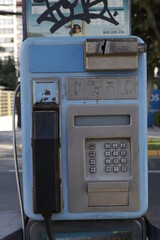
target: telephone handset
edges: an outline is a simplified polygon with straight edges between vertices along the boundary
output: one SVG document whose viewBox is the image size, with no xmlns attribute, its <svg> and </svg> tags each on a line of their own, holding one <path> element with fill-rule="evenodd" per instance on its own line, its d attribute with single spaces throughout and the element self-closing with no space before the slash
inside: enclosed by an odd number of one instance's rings
<svg viewBox="0 0 160 240">
<path fill-rule="evenodd" d="M 38 213 L 43 214 L 47 212 L 56 213 L 60 212 L 60 182 L 59 149 L 59 125 L 58 121 L 59 116 L 58 110 L 52 105 L 46 106 L 41 103 L 40 107 L 35 105 L 33 109 L 32 122 L 33 120 L 32 127 L 32 141 L 33 163 L 33 197 L 34 213 Z"/>
</svg>

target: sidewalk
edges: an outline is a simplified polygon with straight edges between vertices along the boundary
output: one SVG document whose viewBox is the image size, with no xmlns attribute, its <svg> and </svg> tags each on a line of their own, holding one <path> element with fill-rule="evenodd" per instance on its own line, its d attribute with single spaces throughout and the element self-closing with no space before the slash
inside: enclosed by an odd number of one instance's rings
<svg viewBox="0 0 160 240">
<path fill-rule="evenodd" d="M 156 127 L 152 127 L 154 128 L 148 128 L 148 138 L 155 138 L 160 139 L 160 128 Z"/>
<path fill-rule="evenodd" d="M 18 195 L 16 181 L 14 165 L 13 156 L 12 130 L 12 116 L 7 116 L 3 117 L 0 117 L 0 197 L 0 239 L 3 239 L 14 232 L 20 229 L 21 229 L 21 217 L 20 213 Z M 22 186 L 22 156 L 21 158 L 22 153 L 18 151 L 17 150 L 19 167 L 20 172 L 21 184 Z M 17 146 L 18 147 L 21 142 L 21 129 L 17 128 L 16 134 Z"/>
<path fill-rule="evenodd" d="M 12 131 L 12 116 L 3 116 L 1 117 L 0 118 L 0 131 Z M 16 123 L 17 121 L 17 115 L 16 117 Z"/>
<path fill-rule="evenodd" d="M 152 127 L 154 128 L 148 128 L 148 140 L 152 141 L 150 140 L 156 141 L 154 140 L 160 141 L 160 128 L 156 127 Z M 153 157 L 158 158 L 156 157 L 160 158 L 160 149 L 156 149 L 158 150 L 148 150 L 148 157 L 155 158 Z"/>
</svg>

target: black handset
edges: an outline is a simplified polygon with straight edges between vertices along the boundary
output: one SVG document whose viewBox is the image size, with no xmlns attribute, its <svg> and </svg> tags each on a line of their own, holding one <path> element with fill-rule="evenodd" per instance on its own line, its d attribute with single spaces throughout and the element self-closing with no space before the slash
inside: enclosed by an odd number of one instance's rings
<svg viewBox="0 0 160 240">
<path fill-rule="evenodd" d="M 32 124 L 33 128 L 32 129 L 32 141 L 33 163 L 33 203 L 34 213 L 39 214 L 51 213 L 56 213 L 60 212 L 60 181 L 59 146 L 59 138 L 58 113 L 58 109 L 47 109 L 43 108 L 38 109 L 36 107 L 33 111 Z"/>
</svg>

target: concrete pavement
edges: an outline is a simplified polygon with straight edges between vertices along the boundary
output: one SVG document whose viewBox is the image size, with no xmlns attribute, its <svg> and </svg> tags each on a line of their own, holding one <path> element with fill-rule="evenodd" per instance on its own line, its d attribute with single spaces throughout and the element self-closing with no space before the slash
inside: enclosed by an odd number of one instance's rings
<svg viewBox="0 0 160 240">
<path fill-rule="evenodd" d="M 12 116 L 3 116 L 1 117 L 0 118 L 0 131 L 12 131 Z M 15 120 L 17 123 L 17 117 L 16 115 L 16 120 Z"/>
<path fill-rule="evenodd" d="M 152 140 L 152 139 L 156 140 L 154 139 L 160 140 L 160 128 L 156 127 L 152 127 L 154 128 L 148 128 L 148 140 Z M 160 149 L 155 149 L 157 150 L 148 150 L 148 157 L 160 157 Z"/>
<path fill-rule="evenodd" d="M 154 128 L 148 128 L 148 138 L 155 138 L 160 139 L 160 128 L 156 127 L 152 127 Z"/>
<path fill-rule="evenodd" d="M 15 173 L 14 168 L 13 154 L 12 137 L 12 131 L 11 133 L 12 125 L 12 117 L 0 117 L 0 239 L 3 239 L 5 237 L 21 228 L 21 220 L 19 204 L 17 190 Z M 21 130 L 17 128 L 17 147 L 21 142 Z M 22 161 L 21 152 L 18 151 L 19 162 L 20 172 L 22 172 Z"/>
</svg>

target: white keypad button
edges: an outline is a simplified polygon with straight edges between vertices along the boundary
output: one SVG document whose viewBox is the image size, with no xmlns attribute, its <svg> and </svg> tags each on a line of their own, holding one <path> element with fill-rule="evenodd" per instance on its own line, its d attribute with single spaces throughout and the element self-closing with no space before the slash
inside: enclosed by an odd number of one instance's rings
<svg viewBox="0 0 160 240">
<path fill-rule="evenodd" d="M 92 143 L 90 144 L 89 145 L 89 149 L 91 149 L 91 150 L 96 148 L 96 144 Z"/>
<path fill-rule="evenodd" d="M 91 167 L 90 170 L 91 173 L 96 173 L 97 170 L 96 167 Z"/>
<path fill-rule="evenodd" d="M 107 159 L 109 158 L 105 159 L 105 164 L 109 165 L 110 163 L 111 165 L 111 159 Z"/>
<path fill-rule="evenodd" d="M 112 170 L 112 168 L 110 167 L 106 167 L 105 170 L 107 172 L 111 172 Z"/>
<path fill-rule="evenodd" d="M 114 158 L 113 161 L 114 164 L 119 164 L 119 159 L 118 158 Z"/>
<path fill-rule="evenodd" d="M 109 143 L 105 143 L 104 147 L 106 148 L 104 149 L 110 149 L 111 148 L 111 144 Z"/>
<path fill-rule="evenodd" d="M 90 164 L 92 165 L 96 165 L 96 159 L 90 159 Z"/>
<path fill-rule="evenodd" d="M 121 164 L 126 164 L 127 163 L 127 159 L 125 158 L 121 158 L 120 160 Z"/>
<path fill-rule="evenodd" d="M 113 169 L 114 172 L 119 172 L 119 167 L 118 166 L 114 166 Z"/>
<path fill-rule="evenodd" d="M 106 157 L 110 157 L 111 156 L 111 152 L 109 151 L 105 151 L 105 155 Z"/>
<path fill-rule="evenodd" d="M 96 156 L 96 152 L 94 151 L 90 151 L 89 154 L 90 157 L 95 157 Z"/>
<path fill-rule="evenodd" d="M 127 172 L 127 167 L 126 166 L 122 166 L 121 169 L 122 172 Z"/>
<path fill-rule="evenodd" d="M 119 155 L 119 151 L 112 151 L 112 155 L 114 156 L 118 156 Z"/>
<path fill-rule="evenodd" d="M 127 154 L 127 152 L 125 151 L 120 151 L 120 155 L 122 156 L 126 156 Z"/>
</svg>

